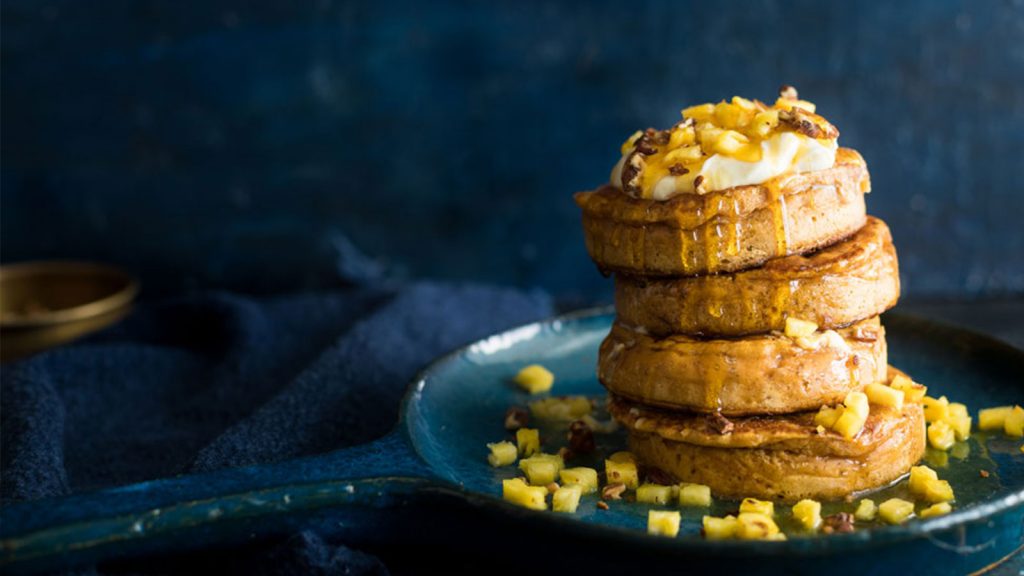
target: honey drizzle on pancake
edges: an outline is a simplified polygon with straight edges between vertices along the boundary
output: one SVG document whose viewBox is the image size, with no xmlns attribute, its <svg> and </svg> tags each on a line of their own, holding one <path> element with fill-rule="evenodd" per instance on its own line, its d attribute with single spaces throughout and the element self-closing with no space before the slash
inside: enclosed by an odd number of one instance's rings
<svg viewBox="0 0 1024 576">
<path fill-rule="evenodd" d="M 783 192 L 784 184 L 781 179 L 777 178 L 764 183 L 767 192 L 769 208 L 772 212 L 774 228 L 775 242 L 775 256 L 785 256 L 788 252 L 789 239 L 788 228 L 788 217 L 785 199 Z"/>
</svg>

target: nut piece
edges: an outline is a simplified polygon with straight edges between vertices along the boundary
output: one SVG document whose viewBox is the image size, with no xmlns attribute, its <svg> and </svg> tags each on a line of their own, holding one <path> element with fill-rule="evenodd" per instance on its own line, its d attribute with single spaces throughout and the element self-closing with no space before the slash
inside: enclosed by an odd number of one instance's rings
<svg viewBox="0 0 1024 576">
<path fill-rule="evenodd" d="M 515 431 L 526 426 L 529 421 L 529 414 L 526 409 L 518 406 L 512 406 L 506 411 L 504 423 L 505 430 Z"/>
<path fill-rule="evenodd" d="M 718 434 L 723 435 L 731 433 L 734 428 L 734 423 L 729 420 L 719 412 L 716 412 L 708 416 L 708 425 Z"/>
<path fill-rule="evenodd" d="M 793 86 L 784 84 L 780 86 L 779 91 L 779 97 L 783 99 L 790 100 L 798 100 L 799 98 L 797 89 Z"/>
<path fill-rule="evenodd" d="M 593 452 L 595 448 L 595 441 L 592 429 L 582 420 L 577 420 L 570 423 L 568 434 L 568 439 L 571 450 L 575 453 L 582 454 Z"/>
<path fill-rule="evenodd" d="M 602 500 L 597 502 L 596 506 L 598 509 L 605 510 L 609 510 L 609 507 L 607 503 Z"/>
<path fill-rule="evenodd" d="M 854 531 L 854 516 L 847 512 L 841 512 L 836 514 L 831 515 L 824 518 L 822 524 L 822 532 L 826 534 L 837 533 L 848 533 Z"/>
<path fill-rule="evenodd" d="M 622 483 L 613 483 L 605 486 L 602 491 L 602 499 L 611 500 L 619 500 L 626 489 L 626 485 Z"/>
<path fill-rule="evenodd" d="M 835 139 L 840 135 L 836 128 L 821 117 L 798 106 L 794 106 L 788 110 L 780 110 L 779 115 L 779 123 L 789 127 L 794 131 L 809 137 L 817 139 Z"/>
</svg>

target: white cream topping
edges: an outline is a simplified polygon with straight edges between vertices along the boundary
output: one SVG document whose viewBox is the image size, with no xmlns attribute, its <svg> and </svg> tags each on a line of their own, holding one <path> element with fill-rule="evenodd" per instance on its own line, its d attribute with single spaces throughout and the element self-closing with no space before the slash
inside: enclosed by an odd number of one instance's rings
<svg viewBox="0 0 1024 576">
<path fill-rule="evenodd" d="M 762 159 L 756 162 L 746 162 L 718 154 L 711 155 L 703 164 L 699 173 L 680 176 L 666 176 L 658 180 L 652 191 L 652 199 L 665 200 L 678 194 L 695 192 L 694 179 L 699 175 L 704 177 L 702 190 L 711 191 L 746 185 L 759 184 L 786 173 L 800 173 L 828 169 L 834 165 L 838 146 L 836 140 L 818 140 L 793 132 L 779 132 L 761 143 Z M 612 185 L 621 188 L 621 172 L 625 156 L 616 165 L 612 172 Z"/>
</svg>

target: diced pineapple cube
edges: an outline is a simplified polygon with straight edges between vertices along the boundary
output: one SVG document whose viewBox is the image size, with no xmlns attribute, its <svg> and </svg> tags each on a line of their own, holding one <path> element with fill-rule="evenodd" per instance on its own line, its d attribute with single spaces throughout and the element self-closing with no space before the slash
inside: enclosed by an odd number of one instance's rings
<svg viewBox="0 0 1024 576">
<path fill-rule="evenodd" d="M 836 422 L 843 413 L 843 407 L 838 407 L 822 406 L 819 411 L 815 416 L 815 424 L 822 427 L 830 429 L 834 426 Z"/>
<path fill-rule="evenodd" d="M 861 521 L 870 521 L 874 520 L 877 514 L 877 510 L 878 508 L 874 501 L 869 499 L 861 499 L 854 514 L 856 520 Z"/>
<path fill-rule="evenodd" d="M 833 429 L 847 439 L 852 439 L 862 430 L 866 421 L 866 417 L 862 416 L 855 411 L 849 408 L 845 408 L 838 420 L 834 424 Z"/>
<path fill-rule="evenodd" d="M 900 524 L 906 521 L 914 512 L 914 503 L 897 498 L 891 498 L 878 506 L 878 516 L 884 521 L 890 524 Z"/>
<path fill-rule="evenodd" d="M 938 477 L 937 473 L 932 469 L 926 466 L 912 466 L 910 472 L 908 482 L 908 487 L 911 493 L 916 495 L 920 495 L 924 493 L 928 482 L 937 481 Z"/>
<path fill-rule="evenodd" d="M 553 482 L 558 478 L 558 473 L 564 468 L 564 462 L 562 457 L 558 455 L 540 453 L 528 458 L 521 459 L 519 463 L 519 467 L 526 475 L 531 485 L 545 486 Z"/>
<path fill-rule="evenodd" d="M 949 414 L 949 404 L 948 399 L 944 396 L 937 398 L 926 396 L 923 398 L 925 420 L 929 423 L 946 419 Z"/>
<path fill-rule="evenodd" d="M 578 484 L 558 487 L 553 494 L 552 499 L 552 509 L 556 512 L 576 513 L 582 493 L 582 489 Z"/>
<path fill-rule="evenodd" d="M 540 451 L 539 431 L 535 429 L 520 428 L 516 433 L 516 438 L 518 449 L 518 454 L 523 457 L 528 457 L 532 456 Z"/>
<path fill-rule="evenodd" d="M 739 509 L 740 513 L 752 513 L 763 514 L 770 517 L 774 515 L 774 505 L 772 502 L 759 500 L 752 498 L 744 498 L 741 503 Z"/>
<path fill-rule="evenodd" d="M 970 454 L 970 445 L 966 442 L 958 442 L 952 446 L 949 452 L 950 455 L 960 460 L 966 459 Z"/>
<path fill-rule="evenodd" d="M 674 537 L 678 534 L 681 518 L 680 512 L 674 511 L 662 511 L 650 510 L 648 514 L 648 533 L 652 535 Z"/>
<path fill-rule="evenodd" d="M 627 462 L 631 462 L 635 464 L 637 461 L 635 456 L 631 452 L 625 451 L 620 451 L 612 454 L 608 457 L 608 460 L 618 463 Z"/>
<path fill-rule="evenodd" d="M 955 433 L 952 427 L 944 420 L 939 420 L 928 425 L 927 434 L 929 444 L 934 448 L 945 451 L 951 448 L 955 441 Z"/>
<path fill-rule="evenodd" d="M 667 504 L 671 498 L 672 488 L 668 486 L 653 484 L 643 484 L 636 488 L 636 501 L 641 503 L 658 504 Z"/>
<path fill-rule="evenodd" d="M 638 469 L 636 463 L 629 461 L 617 462 L 610 460 L 605 460 L 605 467 L 606 479 L 608 483 L 621 483 L 625 485 L 627 489 L 635 489 L 638 485 Z"/>
<path fill-rule="evenodd" d="M 921 403 L 927 391 L 927 387 L 914 382 L 907 376 L 901 374 L 894 377 L 889 386 L 903 392 L 905 397 L 905 402 Z"/>
<path fill-rule="evenodd" d="M 674 150 L 684 146 L 694 144 L 696 136 L 695 130 L 693 124 L 688 122 L 675 126 L 671 131 L 668 146 L 669 150 Z"/>
<path fill-rule="evenodd" d="M 944 468 L 948 467 L 949 457 L 949 452 L 945 451 L 928 448 L 926 451 L 924 458 L 928 465 L 938 468 Z"/>
<path fill-rule="evenodd" d="M 787 110 L 797 107 L 812 113 L 816 112 L 816 105 L 808 101 L 804 100 L 788 99 L 780 97 L 776 100 L 775 107 L 780 109 Z"/>
<path fill-rule="evenodd" d="M 700 159 L 704 153 L 699 145 L 686 145 L 672 150 L 665 154 L 664 159 L 665 163 L 670 165 L 677 163 L 691 163 Z"/>
<path fill-rule="evenodd" d="M 770 516 L 766 514 L 753 512 L 741 512 L 737 518 L 738 526 L 736 532 L 736 537 L 740 539 L 750 540 L 759 539 L 768 539 L 780 533 L 778 526 Z"/>
<path fill-rule="evenodd" d="M 715 106 L 715 110 L 714 117 L 717 124 L 722 127 L 731 130 L 741 127 L 743 118 L 747 114 L 741 107 L 725 102 L 721 102 Z"/>
<path fill-rule="evenodd" d="M 925 483 L 924 490 L 920 495 L 921 498 L 930 503 L 951 501 L 954 500 L 954 493 L 951 486 L 947 480 L 930 480 Z"/>
<path fill-rule="evenodd" d="M 733 130 L 726 130 L 715 139 L 714 147 L 714 151 L 726 155 L 733 155 L 743 149 L 745 145 L 749 143 L 749 139 L 742 134 Z"/>
<path fill-rule="evenodd" d="M 793 517 L 802 525 L 804 529 L 812 531 L 817 530 L 822 521 L 821 514 L 821 504 L 816 501 L 808 499 L 804 499 L 795 504 L 792 509 Z"/>
<path fill-rule="evenodd" d="M 684 483 L 679 485 L 678 501 L 681 506 L 701 506 L 706 507 L 711 505 L 711 492 L 709 486 L 698 484 L 688 483 Z"/>
<path fill-rule="evenodd" d="M 870 383 L 865 388 L 865 393 L 870 403 L 890 407 L 898 411 L 902 410 L 904 399 L 904 392 L 879 383 Z"/>
<path fill-rule="evenodd" d="M 499 467 L 509 465 L 515 462 L 517 455 L 516 446 L 510 442 L 506 442 L 490 443 L 486 444 L 490 451 L 487 459 L 490 465 L 494 467 Z"/>
<path fill-rule="evenodd" d="M 952 402 L 948 405 L 949 415 L 951 418 L 968 417 L 969 413 L 966 405 L 962 403 Z"/>
<path fill-rule="evenodd" d="M 978 416 L 979 429 L 984 431 L 997 430 L 1003 430 L 1006 418 L 1013 410 L 1014 406 L 999 406 L 980 410 Z"/>
<path fill-rule="evenodd" d="M 708 516 L 703 516 L 702 520 L 703 534 L 706 540 L 718 540 L 729 539 L 735 537 L 738 527 L 738 522 L 735 516 L 730 515 L 723 518 Z"/>
<path fill-rule="evenodd" d="M 518 385 L 531 394 L 543 393 L 549 391 L 552 387 L 554 380 L 554 376 L 549 370 L 538 364 L 534 364 L 525 367 L 518 372 L 514 379 Z"/>
<path fill-rule="evenodd" d="M 761 138 L 766 138 L 778 125 L 778 110 L 768 110 L 757 113 L 753 119 L 751 129 L 755 135 Z"/>
<path fill-rule="evenodd" d="M 947 502 L 940 502 L 922 510 L 917 514 L 921 518 L 928 518 L 947 514 L 952 511 L 951 505 Z"/>
<path fill-rule="evenodd" d="M 697 105 L 682 109 L 682 116 L 685 118 L 692 118 L 697 121 L 706 121 L 714 115 L 716 106 L 710 103 Z"/>
<path fill-rule="evenodd" d="M 566 396 L 564 397 L 553 397 L 540 399 L 529 403 L 529 408 L 532 416 L 541 420 L 566 421 L 578 420 L 592 411 L 592 406 L 588 398 L 581 396 Z"/>
<path fill-rule="evenodd" d="M 857 415 L 866 420 L 869 414 L 869 402 L 867 396 L 862 392 L 852 391 L 854 392 L 849 392 L 844 400 L 844 405 L 848 410 L 852 410 Z"/>
<path fill-rule="evenodd" d="M 576 485 L 581 487 L 583 493 L 589 494 L 597 491 L 598 487 L 598 475 L 596 469 L 585 467 L 576 467 L 572 468 L 567 468 L 560 471 L 560 480 L 563 485 Z"/>
<path fill-rule="evenodd" d="M 521 478 L 505 479 L 502 483 L 504 499 L 517 505 L 536 510 L 546 510 L 547 506 L 546 502 L 547 488 L 540 486 L 528 486 Z"/>
<path fill-rule="evenodd" d="M 786 317 L 784 332 L 787 337 L 791 338 L 808 337 L 818 330 L 818 326 L 816 323 L 799 319 L 794 317 Z"/>
<path fill-rule="evenodd" d="M 1018 405 L 1013 407 L 1012 411 L 1006 416 L 1004 423 L 1004 433 L 1010 436 L 1019 437 L 1024 436 L 1024 408 Z"/>
</svg>

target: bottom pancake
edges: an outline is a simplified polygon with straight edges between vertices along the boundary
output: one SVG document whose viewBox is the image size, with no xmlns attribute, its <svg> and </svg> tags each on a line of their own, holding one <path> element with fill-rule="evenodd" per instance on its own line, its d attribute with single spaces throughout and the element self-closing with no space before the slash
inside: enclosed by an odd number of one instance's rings
<svg viewBox="0 0 1024 576">
<path fill-rule="evenodd" d="M 717 497 L 735 499 L 749 497 L 787 501 L 804 499 L 840 499 L 852 493 L 884 486 L 901 477 L 923 456 L 925 448 L 925 424 L 921 404 L 906 402 L 900 411 L 872 404 L 869 417 L 860 433 L 849 440 L 830 430 L 819 431 L 814 421 L 815 411 L 787 415 L 734 418 L 664 411 L 611 396 L 608 411 L 628 430 L 630 449 L 641 463 L 661 469 L 682 481 L 708 485 Z M 900 373 L 892 368 L 890 375 Z"/>
</svg>

